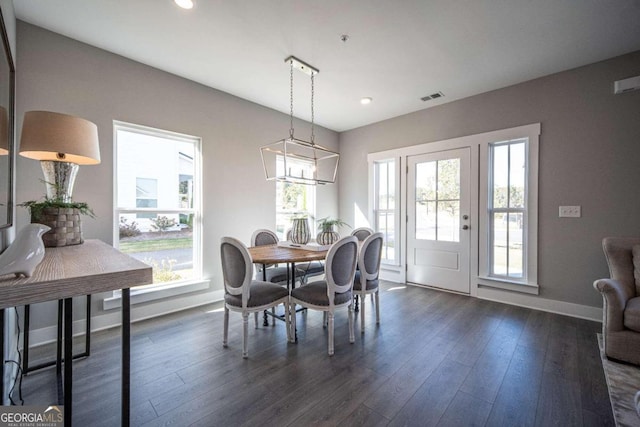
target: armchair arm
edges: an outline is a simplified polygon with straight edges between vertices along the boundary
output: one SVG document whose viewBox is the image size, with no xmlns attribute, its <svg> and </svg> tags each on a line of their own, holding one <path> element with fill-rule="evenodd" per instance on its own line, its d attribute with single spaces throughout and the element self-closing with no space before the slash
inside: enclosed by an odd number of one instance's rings
<svg viewBox="0 0 640 427">
<path fill-rule="evenodd" d="M 593 287 L 603 295 L 603 326 L 605 331 L 612 332 L 621 331 L 625 329 L 624 324 L 624 319 L 623 314 L 628 300 L 633 297 L 625 286 L 617 280 L 611 279 L 599 279 L 594 282 Z"/>
</svg>

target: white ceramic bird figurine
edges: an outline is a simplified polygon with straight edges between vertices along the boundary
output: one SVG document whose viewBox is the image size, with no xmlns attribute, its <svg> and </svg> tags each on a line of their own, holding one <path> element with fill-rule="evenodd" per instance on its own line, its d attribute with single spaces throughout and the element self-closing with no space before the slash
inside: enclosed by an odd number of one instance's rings
<svg viewBox="0 0 640 427">
<path fill-rule="evenodd" d="M 12 243 L 0 256 L 0 276 L 14 273 L 19 278 L 21 274 L 26 277 L 30 277 L 37 266 L 44 259 L 45 249 L 42 239 L 42 235 L 51 229 L 44 224 L 31 223 L 24 227 L 17 235 L 15 239 Z"/>
</svg>

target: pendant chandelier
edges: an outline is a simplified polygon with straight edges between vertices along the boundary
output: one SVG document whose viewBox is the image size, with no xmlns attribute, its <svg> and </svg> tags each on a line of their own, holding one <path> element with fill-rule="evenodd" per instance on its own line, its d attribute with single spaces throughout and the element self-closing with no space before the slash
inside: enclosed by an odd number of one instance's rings
<svg viewBox="0 0 640 427">
<path fill-rule="evenodd" d="M 290 122 L 289 137 L 268 145 L 261 147 L 261 153 L 266 179 L 280 181 L 312 185 L 334 183 L 336 178 L 339 158 L 338 153 L 315 143 L 314 124 L 314 76 L 320 71 L 315 68 L 294 57 L 290 56 L 284 60 L 290 65 Z M 293 68 L 295 68 L 309 75 L 311 80 L 311 132 L 310 141 L 305 141 L 294 137 L 293 116 Z"/>
</svg>

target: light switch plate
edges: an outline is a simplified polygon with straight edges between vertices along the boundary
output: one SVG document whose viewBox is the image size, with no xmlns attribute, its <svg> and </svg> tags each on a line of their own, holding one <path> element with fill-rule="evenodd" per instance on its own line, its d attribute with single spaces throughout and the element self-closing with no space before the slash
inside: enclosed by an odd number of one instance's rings
<svg viewBox="0 0 640 427">
<path fill-rule="evenodd" d="M 559 217 L 570 217 L 577 218 L 581 217 L 581 206 L 560 206 L 559 209 Z"/>
</svg>

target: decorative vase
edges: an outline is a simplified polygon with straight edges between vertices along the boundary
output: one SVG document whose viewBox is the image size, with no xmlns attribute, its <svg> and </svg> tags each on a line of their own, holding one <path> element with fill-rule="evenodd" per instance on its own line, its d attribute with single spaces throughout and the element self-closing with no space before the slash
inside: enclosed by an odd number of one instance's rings
<svg viewBox="0 0 640 427">
<path fill-rule="evenodd" d="M 13 273 L 18 277 L 22 275 L 26 277 L 30 277 L 37 266 L 44 258 L 45 248 L 41 236 L 51 228 L 42 224 L 35 224 L 31 223 L 24 227 L 17 235 L 13 242 L 0 256 L 0 276 Z"/>
<path fill-rule="evenodd" d="M 60 247 L 80 244 L 84 242 L 82 233 L 81 218 L 80 210 L 76 208 L 63 208 L 49 207 L 42 210 L 41 214 L 37 218 L 32 215 L 31 219 L 32 223 L 39 223 L 49 226 L 51 230 L 42 236 L 45 247 Z"/>
<path fill-rule="evenodd" d="M 340 236 L 338 232 L 337 233 L 332 225 L 329 229 L 321 231 L 316 237 L 317 243 L 321 245 L 331 245 L 340 239 Z"/>
<path fill-rule="evenodd" d="M 307 218 L 297 218 L 293 220 L 293 224 L 291 234 L 291 242 L 298 244 L 307 244 L 311 238 L 309 226 Z"/>
</svg>

